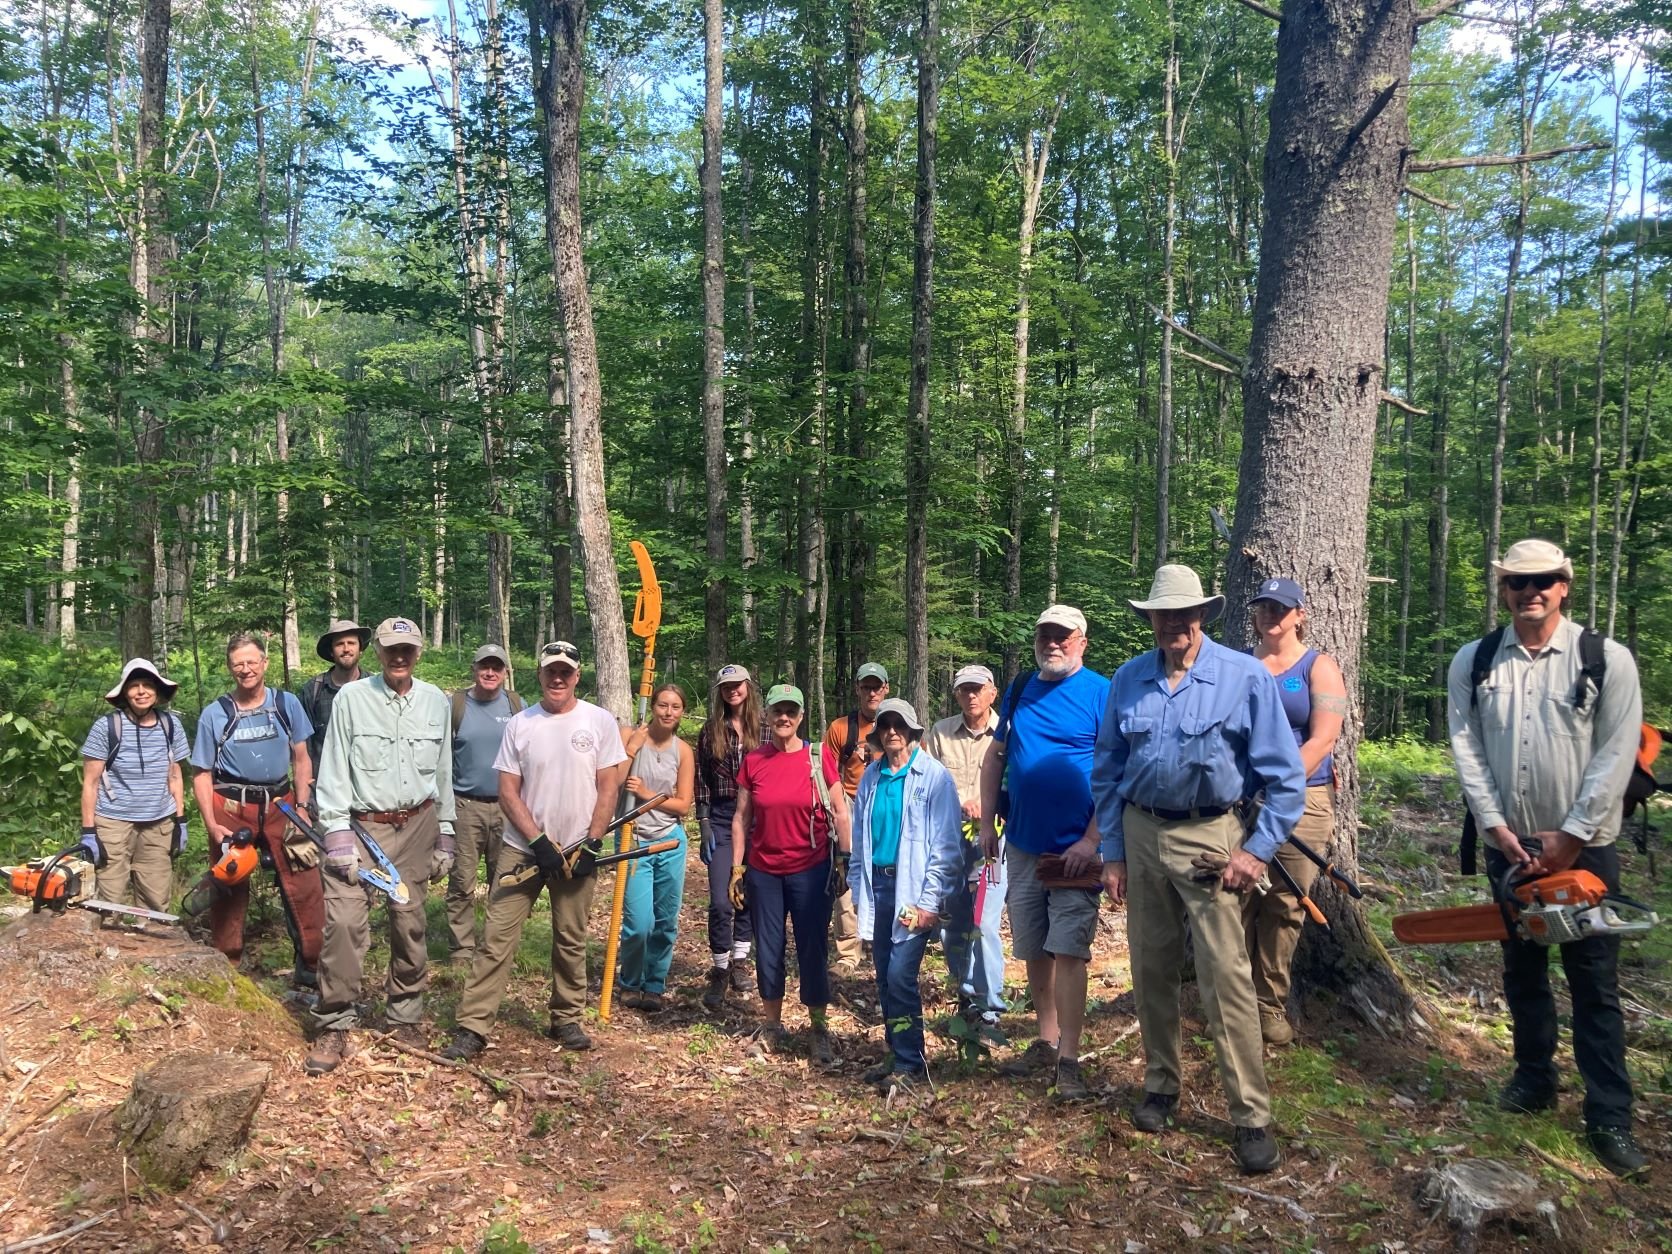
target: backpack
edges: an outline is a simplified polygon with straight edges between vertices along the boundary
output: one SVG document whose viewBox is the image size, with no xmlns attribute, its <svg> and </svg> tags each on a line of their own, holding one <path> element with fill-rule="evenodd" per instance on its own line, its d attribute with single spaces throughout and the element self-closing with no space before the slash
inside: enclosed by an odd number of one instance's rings
<svg viewBox="0 0 1672 1254">
<path fill-rule="evenodd" d="M 106 723 L 108 751 L 105 759 L 105 774 L 122 780 L 114 765 L 119 752 L 123 729 L 129 719 L 124 711 L 118 710 L 105 715 Z M 183 722 L 178 715 L 169 710 L 162 710 L 157 712 L 165 735 L 165 743 L 172 758 L 175 732 L 179 733 L 182 743 L 186 740 Z M 114 790 L 107 779 L 101 778 L 101 785 L 110 800 L 115 801 Z"/>
<path fill-rule="evenodd" d="M 459 734 L 466 708 L 467 690 L 461 689 L 450 694 L 452 733 L 456 738 Z M 524 703 L 521 697 L 512 690 L 506 689 L 511 716 L 523 711 Z"/>
<path fill-rule="evenodd" d="M 1029 680 L 1035 675 L 1036 671 L 1020 671 L 1012 681 L 1007 690 L 1001 706 L 999 722 L 994 733 L 994 741 L 1007 741 L 1009 728 L 1021 694 Z M 995 814 L 996 820 L 1008 822 L 1010 806 L 1009 791 L 1002 779 Z"/>
<path fill-rule="evenodd" d="M 1585 711 L 1593 684 L 1599 699 L 1606 674 L 1605 637 L 1593 628 L 1586 627 L 1581 630 L 1579 641 L 1580 672 L 1571 697 L 1576 711 Z M 1509 628 L 1502 624 L 1479 641 L 1472 656 L 1470 672 L 1471 710 L 1478 708 L 1478 688 L 1490 674 L 1492 662 Z M 1463 875 L 1476 875 L 1479 834 L 1472 811 L 1466 807 L 1460 846 L 1460 868 Z M 1641 764 L 1643 753 L 1641 748 L 1632 780 L 1628 785 L 1624 813 L 1630 814 L 1635 805 L 1660 789 L 1654 778 Z M 1644 736 L 1653 733 L 1658 754 L 1659 734 L 1644 724 Z M 1645 793 L 1638 778 L 1640 771 L 1650 786 Z M 1630 800 L 1635 787 L 1639 793 L 1638 801 Z"/>
<path fill-rule="evenodd" d="M 827 829 L 833 849 L 835 845 L 834 815 L 827 784 L 822 775 L 822 744 L 805 742 L 808 746 L 815 807 L 810 814 L 809 839 L 810 845 L 816 845 L 816 820 L 818 811 L 822 811 L 826 817 Z"/>
</svg>

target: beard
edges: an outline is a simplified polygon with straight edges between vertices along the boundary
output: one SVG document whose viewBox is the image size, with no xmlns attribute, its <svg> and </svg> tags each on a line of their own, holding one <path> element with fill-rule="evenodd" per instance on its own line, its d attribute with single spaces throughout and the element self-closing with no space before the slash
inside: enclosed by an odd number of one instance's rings
<svg viewBox="0 0 1672 1254">
<path fill-rule="evenodd" d="M 1079 659 L 1059 654 L 1055 660 L 1048 660 L 1043 650 L 1036 646 L 1035 651 L 1036 666 L 1040 677 L 1048 681 L 1054 681 L 1064 679 L 1076 671 L 1080 665 Z"/>
</svg>

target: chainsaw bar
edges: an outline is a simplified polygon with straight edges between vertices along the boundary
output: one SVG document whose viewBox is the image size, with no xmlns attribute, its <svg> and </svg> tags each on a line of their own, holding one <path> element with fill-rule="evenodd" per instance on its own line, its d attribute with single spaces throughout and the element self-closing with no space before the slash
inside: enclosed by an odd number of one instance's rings
<svg viewBox="0 0 1672 1254">
<path fill-rule="evenodd" d="M 171 924 L 180 922 L 180 916 L 135 906 L 129 906 L 98 899 L 84 899 L 73 904 L 77 907 L 106 915 L 125 915 L 145 920 Z"/>
</svg>

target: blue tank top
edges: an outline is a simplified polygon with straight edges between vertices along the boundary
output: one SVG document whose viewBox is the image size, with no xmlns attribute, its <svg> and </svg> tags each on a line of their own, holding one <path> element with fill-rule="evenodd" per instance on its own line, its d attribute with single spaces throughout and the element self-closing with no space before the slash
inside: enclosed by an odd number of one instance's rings
<svg viewBox="0 0 1672 1254">
<path fill-rule="evenodd" d="M 1275 677 L 1279 690 L 1283 709 L 1292 731 L 1298 749 L 1306 740 L 1312 705 L 1310 691 L 1310 672 L 1319 653 L 1316 649 L 1308 649 L 1294 664 Z M 1328 785 L 1333 779 L 1333 754 L 1329 754 L 1321 761 L 1317 769 L 1308 776 L 1306 783 L 1308 787 Z"/>
</svg>

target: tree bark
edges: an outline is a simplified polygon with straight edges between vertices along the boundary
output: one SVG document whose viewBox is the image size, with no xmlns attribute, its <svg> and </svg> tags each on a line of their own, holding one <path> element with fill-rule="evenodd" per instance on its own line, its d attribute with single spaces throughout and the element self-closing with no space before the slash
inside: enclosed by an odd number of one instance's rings
<svg viewBox="0 0 1672 1254">
<path fill-rule="evenodd" d="M 709 570 L 705 585 L 705 652 L 708 674 L 715 674 L 728 657 L 728 583 L 721 574 L 727 557 L 727 472 L 725 430 L 724 341 L 725 284 L 722 191 L 723 62 L 723 0 L 704 0 L 705 60 L 705 99 L 703 119 L 703 155 L 699 171 L 704 217 L 703 300 L 703 432 L 707 520 L 706 543 Z"/>
<path fill-rule="evenodd" d="M 167 1190 L 185 1188 L 200 1167 L 228 1159 L 245 1144 L 256 1110 L 265 1094 L 272 1070 L 267 1064 L 234 1055 L 186 1051 L 172 1053 L 136 1074 L 129 1096 L 115 1112 L 114 1121 L 120 1143 L 143 1179 Z"/>
<path fill-rule="evenodd" d="M 1450 658 L 1447 605 L 1449 586 L 1449 413 L 1451 397 L 1451 301 L 1453 269 L 1446 218 L 1439 217 L 1439 251 L 1445 268 L 1436 320 L 1436 363 L 1430 437 L 1430 468 L 1431 504 L 1428 521 L 1428 599 L 1432 633 L 1430 687 L 1427 716 L 1427 739 L 1442 743 L 1447 737 L 1446 679 Z"/>
<path fill-rule="evenodd" d="M 758 96 L 751 90 L 747 111 L 739 107 L 734 86 L 734 111 L 738 112 L 740 131 L 738 146 L 740 195 L 739 238 L 742 253 L 743 301 L 743 339 L 739 364 L 745 384 L 739 421 L 742 466 L 739 481 L 739 554 L 743 575 L 741 606 L 745 644 L 753 647 L 759 640 L 757 601 L 752 577 L 758 559 L 754 527 L 754 409 L 752 397 L 756 310 L 756 296 L 752 239 L 752 215 L 754 164 L 749 149 Z"/>
<path fill-rule="evenodd" d="M 1164 74 L 1163 107 L 1163 153 L 1166 166 L 1166 185 L 1162 248 L 1163 270 L 1163 312 L 1159 364 L 1159 420 L 1157 440 L 1156 481 L 1155 565 L 1166 564 L 1169 550 L 1169 510 L 1173 431 L 1173 322 L 1176 302 L 1175 253 L 1178 155 L 1174 139 L 1176 96 L 1179 62 L 1173 0 L 1168 0 L 1167 11 L 1169 42 Z"/>
<path fill-rule="evenodd" d="M 929 716 L 928 664 L 929 650 L 927 602 L 928 546 L 927 533 L 932 455 L 929 387 L 934 305 L 933 275 L 938 124 L 940 0 L 920 0 L 917 39 L 917 163 L 914 202 L 914 235 L 911 338 L 906 463 L 906 677 L 908 697 L 923 720 Z"/>
<path fill-rule="evenodd" d="M 864 467 L 869 457 L 868 377 L 871 363 L 871 335 L 868 291 L 868 210 L 866 181 L 868 173 L 867 109 L 863 83 L 863 62 L 867 33 L 867 0 L 850 0 L 845 45 L 848 113 L 846 135 L 847 241 L 845 253 L 847 348 L 846 414 L 848 469 L 845 475 L 850 502 L 859 496 L 858 468 Z M 865 576 L 869 560 L 865 511 L 855 505 L 848 510 L 843 584 L 848 611 L 847 629 L 853 670 L 868 657 Z M 838 674 L 838 683 L 846 682 L 851 670 Z"/>
<path fill-rule="evenodd" d="M 539 108 L 544 117 L 543 150 L 548 183 L 547 228 L 563 338 L 571 425 L 575 502 L 589 616 L 591 620 L 598 700 L 621 722 L 631 720 L 631 691 L 625 623 L 606 496 L 601 416 L 602 402 L 594 324 L 582 246 L 580 186 L 579 125 L 584 93 L 584 28 L 588 13 L 586 0 L 530 0 L 541 43 L 535 63 Z"/>
</svg>

